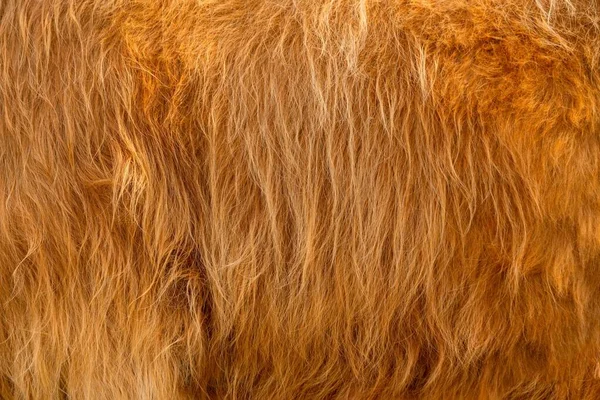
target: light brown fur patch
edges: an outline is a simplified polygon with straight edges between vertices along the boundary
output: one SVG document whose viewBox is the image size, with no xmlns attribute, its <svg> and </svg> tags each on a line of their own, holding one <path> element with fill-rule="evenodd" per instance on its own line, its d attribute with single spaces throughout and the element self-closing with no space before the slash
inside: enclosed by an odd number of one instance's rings
<svg viewBox="0 0 600 400">
<path fill-rule="evenodd" d="M 293 399 L 598 399 L 600 330 L 600 89 L 599 85 L 600 5 L 594 0 L 496 1 L 287 0 L 47 1 L 4 0 L 0 5 L 0 393 L 2 399 L 170 399 L 174 398 Z"/>
</svg>

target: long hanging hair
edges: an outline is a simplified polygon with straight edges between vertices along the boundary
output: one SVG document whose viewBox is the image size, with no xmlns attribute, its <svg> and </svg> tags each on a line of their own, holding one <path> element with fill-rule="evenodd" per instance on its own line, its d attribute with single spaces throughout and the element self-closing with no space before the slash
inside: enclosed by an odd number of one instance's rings
<svg viewBox="0 0 600 400">
<path fill-rule="evenodd" d="M 0 399 L 600 399 L 600 3 L 590 0 L 0 0 Z"/>
</svg>

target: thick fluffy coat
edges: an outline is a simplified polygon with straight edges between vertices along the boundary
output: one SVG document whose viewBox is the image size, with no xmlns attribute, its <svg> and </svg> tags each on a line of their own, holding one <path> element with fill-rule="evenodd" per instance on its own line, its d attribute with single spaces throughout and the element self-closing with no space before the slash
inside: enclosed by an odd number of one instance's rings
<svg viewBox="0 0 600 400">
<path fill-rule="evenodd" d="M 254 399 L 600 399 L 598 372 L 600 335 L 600 6 L 597 0 L 137 0 L 1 0 L 0 17 L 0 397 L 7 399 L 164 399 L 178 398 Z"/>
</svg>

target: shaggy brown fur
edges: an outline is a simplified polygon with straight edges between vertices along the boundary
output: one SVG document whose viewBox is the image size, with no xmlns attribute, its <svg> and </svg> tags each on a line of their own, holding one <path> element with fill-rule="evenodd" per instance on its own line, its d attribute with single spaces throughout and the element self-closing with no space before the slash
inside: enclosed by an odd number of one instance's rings
<svg viewBox="0 0 600 400">
<path fill-rule="evenodd" d="M 550 399 L 600 399 L 600 103 L 600 4 L 593 0 L 1 0 L 0 9 L 0 397 L 7 399 Z"/>
</svg>

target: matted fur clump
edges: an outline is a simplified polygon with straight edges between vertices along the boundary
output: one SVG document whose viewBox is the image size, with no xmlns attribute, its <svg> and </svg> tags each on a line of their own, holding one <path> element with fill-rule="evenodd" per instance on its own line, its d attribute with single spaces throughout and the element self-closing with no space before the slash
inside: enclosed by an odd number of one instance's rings
<svg viewBox="0 0 600 400">
<path fill-rule="evenodd" d="M 0 4 L 0 398 L 9 399 L 599 399 L 600 393 L 600 4 L 595 0 L 138 0 L 3 0 Z"/>
</svg>

